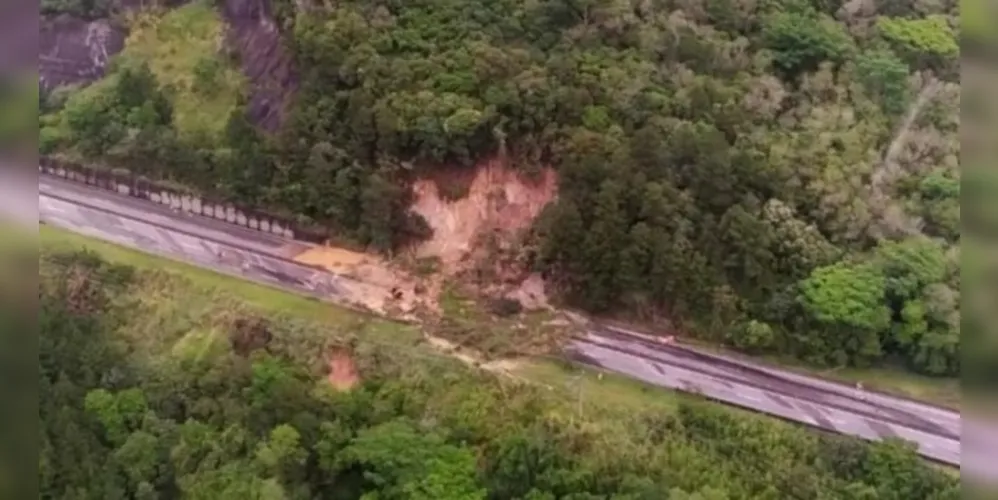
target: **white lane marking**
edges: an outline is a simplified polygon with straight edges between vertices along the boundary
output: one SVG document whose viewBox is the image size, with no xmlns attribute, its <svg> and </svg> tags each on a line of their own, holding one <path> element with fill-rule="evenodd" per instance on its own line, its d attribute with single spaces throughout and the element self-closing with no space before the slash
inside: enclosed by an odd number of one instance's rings
<svg viewBox="0 0 998 500">
<path fill-rule="evenodd" d="M 72 209 L 71 205 L 69 209 L 67 209 L 67 205 L 58 203 L 46 202 L 40 203 L 40 209 L 41 207 L 43 212 L 69 213 Z"/>
<path fill-rule="evenodd" d="M 205 249 L 198 242 L 186 237 L 181 237 L 179 238 L 175 237 L 174 240 L 177 244 L 187 250 L 196 255 L 203 254 Z"/>
</svg>

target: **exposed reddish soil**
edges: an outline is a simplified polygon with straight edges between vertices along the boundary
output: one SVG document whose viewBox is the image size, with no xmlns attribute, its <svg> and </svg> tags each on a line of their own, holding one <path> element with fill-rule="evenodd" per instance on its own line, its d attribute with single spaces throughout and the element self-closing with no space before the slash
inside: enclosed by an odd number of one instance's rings
<svg viewBox="0 0 998 500">
<path fill-rule="evenodd" d="M 346 391 L 350 390 L 360 383 L 360 377 L 358 370 L 351 354 L 345 349 L 336 349 L 330 355 L 328 364 L 329 370 L 327 379 L 332 386 L 338 390 L 342 391 Z"/>
<path fill-rule="evenodd" d="M 431 178 L 423 178 L 413 184 L 414 199 L 412 209 L 423 217 L 434 231 L 433 238 L 419 246 L 416 253 L 421 257 L 435 256 L 440 259 L 444 272 L 450 274 L 461 270 L 483 235 L 497 232 L 502 240 L 530 227 L 543 208 L 557 196 L 557 178 L 553 169 L 543 168 L 536 179 L 528 178 L 499 159 L 490 159 L 472 168 L 455 171 L 441 170 Z M 450 201 L 441 196 L 441 185 L 450 188 L 454 184 L 467 185 L 467 194 L 459 199 Z M 449 187 L 443 183 L 452 183 Z"/>
<path fill-rule="evenodd" d="M 419 284 L 417 279 L 398 266 L 380 256 L 329 246 L 313 246 L 293 256 L 296 261 L 308 265 L 321 267 L 337 275 L 347 278 L 338 282 L 338 286 L 359 306 L 375 312 L 414 320 L 412 315 L 424 307 L 434 308 L 433 304 L 426 303 L 432 298 L 429 294 L 416 292 Z"/>
</svg>

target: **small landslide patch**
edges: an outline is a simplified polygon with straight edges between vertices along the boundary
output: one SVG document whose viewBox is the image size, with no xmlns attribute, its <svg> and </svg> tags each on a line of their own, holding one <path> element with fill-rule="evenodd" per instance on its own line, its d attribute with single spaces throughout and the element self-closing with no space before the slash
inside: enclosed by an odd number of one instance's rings
<svg viewBox="0 0 998 500">
<path fill-rule="evenodd" d="M 327 379 L 334 388 L 341 391 L 348 391 L 360 383 L 360 377 L 354 360 L 349 350 L 342 348 L 336 348 L 330 354 L 328 363 L 329 371 Z"/>
</svg>

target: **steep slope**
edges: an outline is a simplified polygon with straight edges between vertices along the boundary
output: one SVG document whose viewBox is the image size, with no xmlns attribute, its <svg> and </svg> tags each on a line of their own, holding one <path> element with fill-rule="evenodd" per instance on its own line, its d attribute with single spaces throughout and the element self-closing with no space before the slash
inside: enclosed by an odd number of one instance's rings
<svg viewBox="0 0 998 500">
<path fill-rule="evenodd" d="M 433 231 L 433 236 L 418 246 L 418 254 L 423 257 L 438 257 L 446 268 L 454 271 L 466 260 L 482 238 L 495 235 L 502 239 L 514 238 L 517 233 L 530 228 L 536 218 L 548 203 L 555 199 L 557 188 L 557 177 L 554 169 L 546 169 L 532 179 L 499 159 L 488 159 L 470 168 L 459 168 L 437 172 L 434 176 L 416 180 L 413 185 L 414 200 L 412 210 L 425 219 Z M 455 182 L 464 184 L 466 191 L 459 199 L 448 199 L 440 186 Z"/>
<path fill-rule="evenodd" d="M 43 88 L 48 89 L 66 85 L 86 84 L 98 79 L 104 75 L 109 60 L 123 49 L 126 31 L 105 18 L 90 21 L 68 15 L 59 16 L 42 18 L 39 24 L 38 37 L 38 49 L 39 81 Z"/>
<path fill-rule="evenodd" d="M 238 55 L 243 72 L 249 81 L 250 95 L 248 110 L 253 122 L 266 130 L 275 131 L 279 128 L 289 102 L 297 86 L 297 80 L 293 67 L 293 61 L 284 46 L 272 14 L 269 0 L 225 0 L 221 10 L 229 28 L 226 45 Z"/>
<path fill-rule="evenodd" d="M 163 112 L 158 122 L 129 135 L 104 124 L 144 115 L 141 105 L 103 106 L 129 92 L 127 88 L 91 107 L 102 120 L 76 120 L 63 149 L 86 150 L 88 160 L 107 161 L 111 149 L 150 177 L 177 182 L 207 194 L 282 213 L 337 240 L 395 255 L 415 246 L 419 255 L 487 276 L 473 255 L 479 240 L 499 240 L 500 255 L 484 253 L 484 263 L 513 262 L 543 274 L 563 302 L 591 312 L 670 323 L 705 340 L 727 343 L 742 350 L 787 355 L 825 366 L 886 364 L 896 359 L 924 374 L 949 377 L 959 373 L 960 307 L 956 251 L 960 241 L 958 72 L 960 28 L 955 4 L 896 2 L 850 3 L 774 0 L 757 4 L 707 0 L 685 2 L 595 2 L 447 0 L 387 3 L 371 0 L 305 3 L 279 0 L 277 12 L 288 49 L 281 48 L 267 2 L 234 0 L 221 5 L 251 87 L 250 112 L 268 130 L 276 130 L 289 89 L 297 88 L 280 132 L 266 137 L 236 115 L 225 117 L 225 135 L 216 140 L 165 142 L 182 121 Z M 530 188 L 511 173 L 545 166 L 557 173 L 557 181 Z M 515 257 L 515 234 L 533 224 L 531 244 L 524 258 Z M 934 98 L 919 99 L 925 81 L 943 81 Z M 488 164 L 496 157 L 510 158 L 500 170 Z M 148 86 L 148 97 L 172 91 Z M 531 223 L 547 203 L 542 225 Z"/>
<path fill-rule="evenodd" d="M 124 49 L 129 30 L 126 22 L 119 21 L 158 8 L 169 10 L 188 4 L 187 0 L 167 0 L 151 3 L 138 0 L 117 0 L 104 12 L 96 11 L 85 17 L 77 14 L 61 13 L 45 15 L 39 24 L 38 41 L 39 82 L 45 90 L 66 85 L 88 84 L 104 76 L 110 60 Z M 271 14 L 269 0 L 225 0 L 220 9 L 225 21 L 225 40 L 217 48 L 220 54 L 234 55 L 249 83 L 248 109 L 252 120 L 266 130 L 275 131 L 279 126 L 287 104 L 296 87 L 292 61 L 284 46 Z M 4 16 L 4 23 L 12 26 L 3 30 L 5 39 L 32 46 L 34 37 L 17 35 L 19 28 L 30 24 L 15 21 L 15 17 Z M 9 43 L 0 62 L 5 64 L 5 54 L 32 53 L 17 49 L 16 43 Z"/>
</svg>

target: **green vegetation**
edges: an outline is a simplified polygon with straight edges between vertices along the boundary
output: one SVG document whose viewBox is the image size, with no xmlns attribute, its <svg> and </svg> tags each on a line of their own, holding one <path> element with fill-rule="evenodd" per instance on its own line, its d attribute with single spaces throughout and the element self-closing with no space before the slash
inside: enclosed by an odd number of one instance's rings
<svg viewBox="0 0 998 500">
<path fill-rule="evenodd" d="M 44 15 L 49 15 L 68 14 L 85 19 L 94 19 L 106 17 L 117 8 L 117 4 L 116 0 L 41 0 L 40 9 L 40 13 Z"/>
<path fill-rule="evenodd" d="M 173 108 L 173 119 L 179 133 L 183 136 L 216 140 L 223 134 L 228 118 L 243 97 L 245 83 L 240 71 L 218 51 L 223 42 L 225 27 L 219 14 L 207 3 L 196 2 L 164 13 L 160 16 L 150 13 L 138 14 L 129 24 L 130 33 L 120 59 L 147 62 L 158 83 L 166 90 Z"/>
<path fill-rule="evenodd" d="M 499 359 L 549 353 L 553 345 L 557 345 L 570 334 L 571 326 L 547 311 L 520 312 L 518 302 L 509 300 L 495 300 L 488 304 L 483 304 L 474 297 L 463 296 L 456 286 L 446 286 L 440 297 L 441 317 L 433 327 L 434 335 L 459 345 L 473 348 L 485 357 Z"/>
<path fill-rule="evenodd" d="M 229 290 L 234 281 L 216 275 L 215 287 L 207 288 L 208 273 L 46 228 L 42 232 L 39 357 L 41 498 L 311 498 L 437 500 L 462 499 L 814 499 L 867 498 L 907 500 L 959 498 L 959 479 L 926 464 L 898 442 L 872 445 L 855 440 L 822 435 L 768 419 L 748 417 L 708 404 L 666 397 L 654 408 L 626 402 L 634 383 L 614 378 L 585 380 L 586 405 L 580 414 L 577 396 L 483 374 L 420 345 L 378 341 L 368 335 L 372 319 L 312 316 L 300 319 L 311 301 L 292 297 L 282 300 L 293 314 L 241 300 L 252 284 Z M 361 381 L 350 391 L 336 391 L 326 379 L 330 353 L 350 352 Z M 561 368 L 523 368 L 545 381 L 563 380 Z M 79 252 L 82 245 L 101 253 Z"/>
<path fill-rule="evenodd" d="M 222 45 L 224 27 L 217 12 L 205 3 L 192 3 L 158 16 L 148 12 L 132 17 L 125 50 L 114 59 L 108 78 L 69 95 L 54 93 L 43 102 L 42 110 L 59 109 L 59 113 L 46 115 L 41 121 L 40 146 L 41 153 L 51 153 L 72 144 L 76 153 L 86 158 L 101 157 L 116 165 L 131 165 L 168 158 L 181 162 L 188 156 L 183 153 L 191 144 L 213 144 L 224 136 L 229 118 L 243 100 L 244 81 L 240 73 L 219 50 Z"/>
<path fill-rule="evenodd" d="M 408 210 L 411 179 L 439 164 L 468 167 L 499 155 L 527 171 L 551 164 L 559 173 L 559 197 L 538 220 L 527 248 L 532 269 L 542 272 L 566 304 L 593 312 L 648 319 L 667 317 L 690 336 L 750 352 L 791 357 L 823 368 L 897 366 L 926 375 L 952 378 L 960 374 L 959 227 L 957 27 L 955 5 L 892 1 L 836 18 L 841 2 L 799 0 L 648 2 L 635 6 L 618 2 L 433 0 L 390 4 L 353 0 L 300 12 L 292 0 L 280 0 L 274 8 L 300 74 L 298 93 L 282 130 L 270 137 L 256 132 L 242 112 L 211 111 L 212 119 L 229 119 L 220 142 L 199 141 L 185 135 L 180 101 L 197 102 L 196 90 L 175 83 L 197 81 L 199 55 L 150 53 L 149 69 L 124 64 L 105 81 L 54 108 L 42 133 L 43 149 L 103 162 L 232 200 L 295 215 L 330 232 L 385 251 L 428 236 L 427 224 Z M 156 69 L 182 56 L 165 77 Z M 168 110 L 149 103 L 172 102 Z"/>
</svg>

